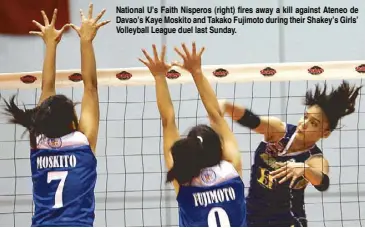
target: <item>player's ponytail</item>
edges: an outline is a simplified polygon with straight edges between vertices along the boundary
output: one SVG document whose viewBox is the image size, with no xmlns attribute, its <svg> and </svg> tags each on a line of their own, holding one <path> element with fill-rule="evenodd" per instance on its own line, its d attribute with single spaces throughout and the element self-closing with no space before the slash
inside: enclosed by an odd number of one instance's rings
<svg viewBox="0 0 365 228">
<path fill-rule="evenodd" d="M 31 147 L 36 148 L 36 137 L 40 135 L 50 138 L 58 138 L 68 134 L 78 129 L 78 125 L 77 116 L 74 109 L 74 103 L 64 95 L 55 95 L 49 97 L 38 106 L 32 109 L 20 109 L 15 103 L 15 96 L 11 97 L 10 102 L 5 101 L 5 115 L 11 116 L 10 123 L 19 124 L 26 128 L 29 132 Z"/>
<path fill-rule="evenodd" d="M 174 164 L 171 170 L 168 171 L 167 176 L 167 182 L 172 182 L 175 178 L 179 184 L 190 183 L 192 179 L 200 174 L 201 167 L 199 155 L 200 155 L 203 149 L 199 139 L 194 139 L 187 137 L 189 138 L 182 139 L 176 142 L 171 149 L 174 160 Z"/>
<path fill-rule="evenodd" d="M 222 151 L 220 139 L 218 135 L 214 130 L 209 127 L 205 125 L 198 125 L 191 130 L 186 138 L 182 139 L 178 141 L 172 146 L 171 150 L 174 162 L 172 169 L 168 171 L 167 176 L 167 182 L 170 182 L 175 179 L 180 184 L 187 184 L 191 183 L 192 179 L 200 175 L 202 169 L 216 165 L 221 161 L 222 157 Z"/>
<path fill-rule="evenodd" d="M 5 109 L 6 115 L 11 116 L 11 119 L 8 121 L 11 123 L 18 124 L 24 127 L 28 130 L 30 131 L 33 129 L 34 123 L 34 118 L 37 108 L 31 109 L 26 109 L 24 106 L 24 110 L 20 109 L 15 103 L 15 96 L 12 96 L 8 102 L 4 100 L 6 107 Z"/>
<path fill-rule="evenodd" d="M 344 81 L 336 89 L 332 89 L 328 95 L 327 92 L 327 86 L 325 83 L 322 90 L 317 83 L 314 91 L 307 91 L 305 98 L 305 105 L 309 106 L 318 105 L 322 109 L 326 116 L 328 120 L 329 124 L 329 130 L 333 131 L 337 126 L 339 119 L 354 112 L 355 108 L 356 100 L 359 94 L 359 91 L 363 86 L 355 87 L 355 85 L 350 86 L 348 82 Z"/>
</svg>

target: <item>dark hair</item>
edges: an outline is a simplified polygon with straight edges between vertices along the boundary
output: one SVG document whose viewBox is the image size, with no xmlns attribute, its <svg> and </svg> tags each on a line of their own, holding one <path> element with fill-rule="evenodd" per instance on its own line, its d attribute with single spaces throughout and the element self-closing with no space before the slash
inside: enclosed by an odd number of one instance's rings
<svg viewBox="0 0 365 228">
<path fill-rule="evenodd" d="M 171 149 L 171 151 L 174 163 L 172 169 L 167 172 L 167 182 L 172 182 L 175 178 L 179 184 L 184 184 L 188 183 L 190 184 L 193 178 L 198 176 L 203 168 L 214 166 L 220 163 L 222 159 L 222 146 L 219 135 L 210 127 L 206 125 L 199 125 L 194 127 L 189 131 L 188 136 L 175 142 Z"/>
<path fill-rule="evenodd" d="M 24 105 L 24 110 L 20 109 L 15 103 L 15 95 L 10 98 L 9 102 L 5 101 L 6 106 L 5 110 L 7 115 L 12 117 L 9 122 L 21 125 L 29 131 L 31 146 L 36 148 L 36 138 L 39 134 L 49 138 L 57 138 L 68 134 L 78 129 L 78 121 L 74 109 L 74 103 L 64 95 L 54 95 L 46 99 L 38 106 L 32 109 L 26 109 Z M 74 129 L 72 126 L 73 123 Z"/>
<path fill-rule="evenodd" d="M 316 84 L 314 92 L 310 91 L 306 91 L 305 101 L 305 105 L 309 106 L 318 105 L 322 110 L 328 119 L 330 131 L 333 131 L 337 126 L 339 119 L 354 112 L 356 99 L 362 86 L 357 87 L 356 88 L 354 84 L 351 88 L 347 81 L 343 81 L 342 84 L 335 89 L 332 88 L 331 92 L 327 96 L 326 92 L 327 88 L 326 82 L 322 91 L 321 91 L 319 86 L 320 85 Z"/>
</svg>

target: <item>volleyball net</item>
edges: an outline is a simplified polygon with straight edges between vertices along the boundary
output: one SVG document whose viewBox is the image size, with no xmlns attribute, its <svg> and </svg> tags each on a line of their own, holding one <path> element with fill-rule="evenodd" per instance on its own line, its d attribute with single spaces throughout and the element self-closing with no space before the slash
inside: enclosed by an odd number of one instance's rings
<svg viewBox="0 0 365 228">
<path fill-rule="evenodd" d="M 174 190 L 169 184 L 165 184 L 166 170 L 162 153 L 162 129 L 155 96 L 154 80 L 146 68 L 99 70 L 100 125 L 96 155 L 98 163 L 98 177 L 96 189 L 96 215 L 95 226 L 178 226 L 178 213 Z M 363 84 L 365 66 L 360 60 L 347 62 L 331 62 L 205 66 L 203 69 L 218 97 L 252 109 L 256 114 L 275 116 L 288 123 L 296 124 L 304 112 L 303 97 L 307 89 L 312 89 L 316 83 L 326 83 L 330 86 L 340 84 L 343 79 L 358 85 Z M 365 135 L 364 100 L 361 92 L 357 101 L 355 113 L 345 117 L 339 123 L 340 129 L 334 131 L 330 137 L 317 144 L 323 151 L 330 164 L 330 173 L 331 185 L 327 192 L 320 193 L 309 185 L 306 190 L 305 205 L 309 226 L 362 226 L 365 222 L 365 175 Z M 31 174 L 29 158 L 29 142 L 27 134 L 21 137 L 25 128 L 7 123 L 6 117 L 0 113 L 0 226 L 30 226 L 33 211 Z M 167 75 L 179 130 L 182 135 L 186 134 L 189 128 L 200 123 L 208 123 L 207 114 L 190 75 L 179 69 L 172 69 Z M 4 108 L 3 99 L 7 99 L 12 95 L 17 94 L 17 102 L 29 108 L 35 106 L 40 95 L 41 72 L 24 72 L 26 73 L 0 74 L 0 92 L 1 98 L 0 109 Z M 238 125 L 227 117 L 228 122 L 238 140 L 243 162 L 243 178 L 247 189 L 249 185 L 250 171 L 255 150 L 263 137 Z M 82 94 L 82 83 L 79 70 L 57 71 L 57 93 L 65 94 L 76 102 L 81 102 Z M 76 111 L 80 114 L 80 104 Z"/>
</svg>

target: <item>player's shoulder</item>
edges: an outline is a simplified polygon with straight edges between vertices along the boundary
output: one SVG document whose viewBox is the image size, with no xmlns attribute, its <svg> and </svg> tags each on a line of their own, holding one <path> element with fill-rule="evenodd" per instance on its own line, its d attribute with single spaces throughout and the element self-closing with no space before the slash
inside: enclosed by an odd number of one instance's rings
<svg viewBox="0 0 365 228">
<path fill-rule="evenodd" d="M 199 176 L 193 179 L 192 184 L 194 186 L 212 186 L 223 182 L 240 176 L 232 164 L 226 161 L 222 160 L 219 164 L 215 166 L 202 169 Z"/>
<path fill-rule="evenodd" d="M 68 147 L 76 147 L 89 146 L 89 143 L 87 137 L 82 133 L 78 131 L 76 131 L 59 138 L 48 138 L 44 136 L 41 135 L 37 137 L 37 149 L 60 149 Z"/>
</svg>

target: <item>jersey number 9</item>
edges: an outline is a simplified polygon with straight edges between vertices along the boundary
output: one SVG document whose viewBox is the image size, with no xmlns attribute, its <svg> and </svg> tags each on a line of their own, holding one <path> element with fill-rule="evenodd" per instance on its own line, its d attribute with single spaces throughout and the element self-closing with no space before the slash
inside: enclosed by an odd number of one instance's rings
<svg viewBox="0 0 365 228">
<path fill-rule="evenodd" d="M 230 223 L 229 218 L 225 210 L 219 207 L 214 207 L 209 211 L 208 218 L 208 227 L 230 227 Z"/>
</svg>

